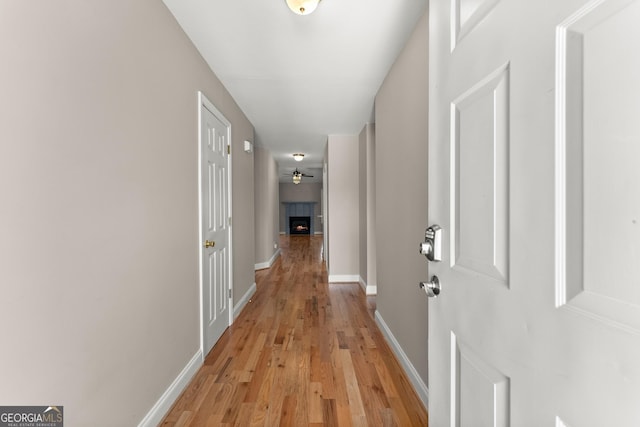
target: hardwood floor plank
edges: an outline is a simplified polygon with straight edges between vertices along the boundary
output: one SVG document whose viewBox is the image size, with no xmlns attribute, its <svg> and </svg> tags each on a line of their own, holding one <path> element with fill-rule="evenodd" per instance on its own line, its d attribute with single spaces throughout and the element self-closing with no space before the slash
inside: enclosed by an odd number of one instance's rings
<svg viewBox="0 0 640 427">
<path fill-rule="evenodd" d="M 351 357 L 351 354 L 349 350 L 340 350 L 341 355 L 347 393 L 349 405 L 354 425 L 360 425 L 363 417 L 366 421 L 366 416 L 363 405 L 359 387 Z"/>
<path fill-rule="evenodd" d="M 215 383 L 215 378 L 211 375 L 207 375 L 205 382 L 199 392 L 193 400 L 193 404 L 190 406 L 193 411 L 199 411 L 206 400 L 211 390 Z"/>
<path fill-rule="evenodd" d="M 191 419 L 193 415 L 193 412 L 189 411 L 183 411 L 175 424 L 176 427 L 186 427 L 190 425 Z"/>
<path fill-rule="evenodd" d="M 333 399 L 323 399 L 323 421 L 325 426 L 330 427 L 339 426 L 338 416 L 337 409 L 336 401 Z"/>
<path fill-rule="evenodd" d="M 243 402 L 240 407 L 240 410 L 237 418 L 233 425 L 240 427 L 245 427 L 250 425 L 252 415 L 255 407 L 255 403 Z"/>
<path fill-rule="evenodd" d="M 320 379 L 322 384 L 323 390 L 323 394 L 324 398 L 329 399 L 337 399 L 337 387 L 336 387 L 334 378 L 335 372 L 332 367 L 330 362 L 320 362 Z"/>
<path fill-rule="evenodd" d="M 308 397 L 309 406 L 308 419 L 308 424 L 319 423 L 323 423 L 323 399 L 322 384 L 318 382 L 311 382 L 309 386 Z"/>
<path fill-rule="evenodd" d="M 375 298 L 365 296 L 358 283 L 328 284 L 326 270 L 320 257 L 322 236 L 281 236 L 281 256 L 271 268 L 256 272 L 257 291 L 234 323 L 224 334 L 205 359 L 205 363 L 160 425 L 168 427 L 237 426 L 373 426 L 427 426 L 427 414 L 418 397 L 378 328 L 374 318 Z"/>
<path fill-rule="evenodd" d="M 341 427 L 345 427 L 345 426 L 349 427 L 353 426 L 351 411 L 349 406 L 347 402 L 347 404 L 337 404 L 337 413 L 338 425 Z"/>
<path fill-rule="evenodd" d="M 295 427 L 295 415 L 297 404 L 297 399 L 295 395 L 293 396 L 290 395 L 285 397 L 283 401 L 280 419 L 280 426 L 287 427 Z"/>
<path fill-rule="evenodd" d="M 396 419 L 395 419 L 393 411 L 389 408 L 385 408 L 381 410 L 382 420 L 382 426 L 385 427 L 397 427 L 399 426 Z"/>
<path fill-rule="evenodd" d="M 264 362 L 264 374 L 259 381 L 253 387 L 259 386 L 259 391 L 257 395 L 253 413 L 249 425 L 253 427 L 256 426 L 261 426 L 265 425 L 265 421 L 269 412 L 269 406 L 271 390 L 276 369 L 273 365 L 273 358 L 271 350 L 269 348 L 269 359 Z"/>
<path fill-rule="evenodd" d="M 235 387 L 233 395 L 230 400 L 224 413 L 222 420 L 223 423 L 228 423 L 233 424 L 237 420 L 241 406 L 247 391 L 248 387 L 246 383 L 238 382 Z"/>
<path fill-rule="evenodd" d="M 257 402 L 261 389 L 267 379 L 267 374 L 271 365 L 272 355 L 272 351 L 270 347 L 264 346 L 266 347 L 261 348 L 260 356 L 257 363 L 249 384 L 249 388 L 245 397 L 245 402 Z M 270 381 L 268 385 L 270 386 Z"/>
<path fill-rule="evenodd" d="M 241 375 L 240 380 L 242 382 L 249 382 L 253 376 L 259 359 L 262 353 L 265 346 L 266 334 L 267 333 L 261 332 L 256 340 L 249 353 L 249 356 L 247 360 L 244 364 L 243 375 Z"/>
<path fill-rule="evenodd" d="M 209 391 L 205 396 L 203 404 L 198 411 L 195 411 L 189 426 L 200 426 L 209 424 L 210 417 L 218 416 L 217 419 L 221 419 L 224 413 L 224 409 L 231 396 L 233 389 L 229 384 L 214 382 Z"/>
<path fill-rule="evenodd" d="M 232 357 L 228 357 L 220 370 L 216 379 L 216 382 L 220 383 L 225 382 L 229 382 L 229 380 L 231 376 L 231 371 L 230 366 L 232 363 L 233 359 Z"/>
<path fill-rule="evenodd" d="M 398 392 L 391 376 L 391 372 L 383 367 L 380 362 L 373 365 L 374 366 L 378 375 L 378 377 L 386 395 L 389 398 L 398 396 Z"/>
<path fill-rule="evenodd" d="M 214 415 L 219 422 L 226 416 L 228 412 L 232 411 L 234 407 L 239 403 L 232 400 L 237 396 L 237 389 L 242 384 L 233 384 L 225 383 L 220 385 L 219 391 L 211 401 L 212 404 L 211 409 L 211 414 Z"/>
<path fill-rule="evenodd" d="M 368 349 L 375 349 L 376 345 L 374 340 L 370 332 L 369 328 L 365 327 L 361 327 L 359 330 L 365 345 Z"/>
</svg>

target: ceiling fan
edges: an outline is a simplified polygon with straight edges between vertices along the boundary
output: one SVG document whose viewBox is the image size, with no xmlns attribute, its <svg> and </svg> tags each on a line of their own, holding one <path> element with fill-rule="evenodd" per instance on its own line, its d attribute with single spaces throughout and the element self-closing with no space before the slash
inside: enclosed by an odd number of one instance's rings
<svg viewBox="0 0 640 427">
<path fill-rule="evenodd" d="M 313 175 L 306 174 L 301 172 L 296 168 L 291 174 L 292 178 L 294 184 L 299 184 L 301 181 L 302 177 L 306 177 L 313 178 Z M 289 174 L 284 174 L 287 175 Z"/>
</svg>

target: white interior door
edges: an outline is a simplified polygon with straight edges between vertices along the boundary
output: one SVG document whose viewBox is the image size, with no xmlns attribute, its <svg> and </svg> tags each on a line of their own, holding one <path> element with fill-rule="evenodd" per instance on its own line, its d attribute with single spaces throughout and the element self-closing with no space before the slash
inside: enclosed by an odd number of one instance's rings
<svg viewBox="0 0 640 427">
<path fill-rule="evenodd" d="M 231 320 L 230 301 L 231 294 L 230 285 L 230 276 L 229 175 L 229 153 L 230 127 L 222 115 L 202 95 L 200 99 L 201 201 L 201 278 L 203 349 L 203 357 L 207 354 L 229 325 Z"/>
<path fill-rule="evenodd" d="M 640 114 L 640 0 L 556 0 L 544 2 L 525 0 L 430 0 L 430 54 L 429 223 L 443 227 L 443 261 L 429 263 L 429 274 L 438 276 L 442 291 L 429 304 L 429 417 L 431 426 L 640 426 Z"/>
</svg>

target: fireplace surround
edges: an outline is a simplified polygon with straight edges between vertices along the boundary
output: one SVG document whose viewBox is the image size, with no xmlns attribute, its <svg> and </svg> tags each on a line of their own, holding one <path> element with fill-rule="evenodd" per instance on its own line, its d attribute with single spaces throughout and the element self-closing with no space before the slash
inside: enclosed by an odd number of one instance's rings
<svg viewBox="0 0 640 427">
<path fill-rule="evenodd" d="M 289 234 L 315 234 L 315 227 L 314 220 L 315 206 L 316 202 L 282 202 L 285 207 L 285 222 L 280 225 L 284 228 L 281 230 Z M 295 227 L 293 222 L 294 218 L 296 222 Z"/>
</svg>

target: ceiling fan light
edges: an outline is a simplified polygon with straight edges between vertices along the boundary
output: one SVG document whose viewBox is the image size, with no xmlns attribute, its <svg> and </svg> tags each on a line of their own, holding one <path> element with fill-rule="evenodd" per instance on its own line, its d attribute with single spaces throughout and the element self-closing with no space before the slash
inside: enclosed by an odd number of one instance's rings
<svg viewBox="0 0 640 427">
<path fill-rule="evenodd" d="M 294 184 L 299 184 L 301 181 L 302 175 L 300 174 L 294 174 L 292 179 Z"/>
<path fill-rule="evenodd" d="M 320 0 L 285 0 L 289 8 L 295 13 L 299 15 L 307 15 L 312 13 L 317 7 Z"/>
<path fill-rule="evenodd" d="M 302 161 L 304 157 L 304 154 L 300 153 L 294 153 L 293 156 L 294 160 L 298 161 Z"/>
</svg>

